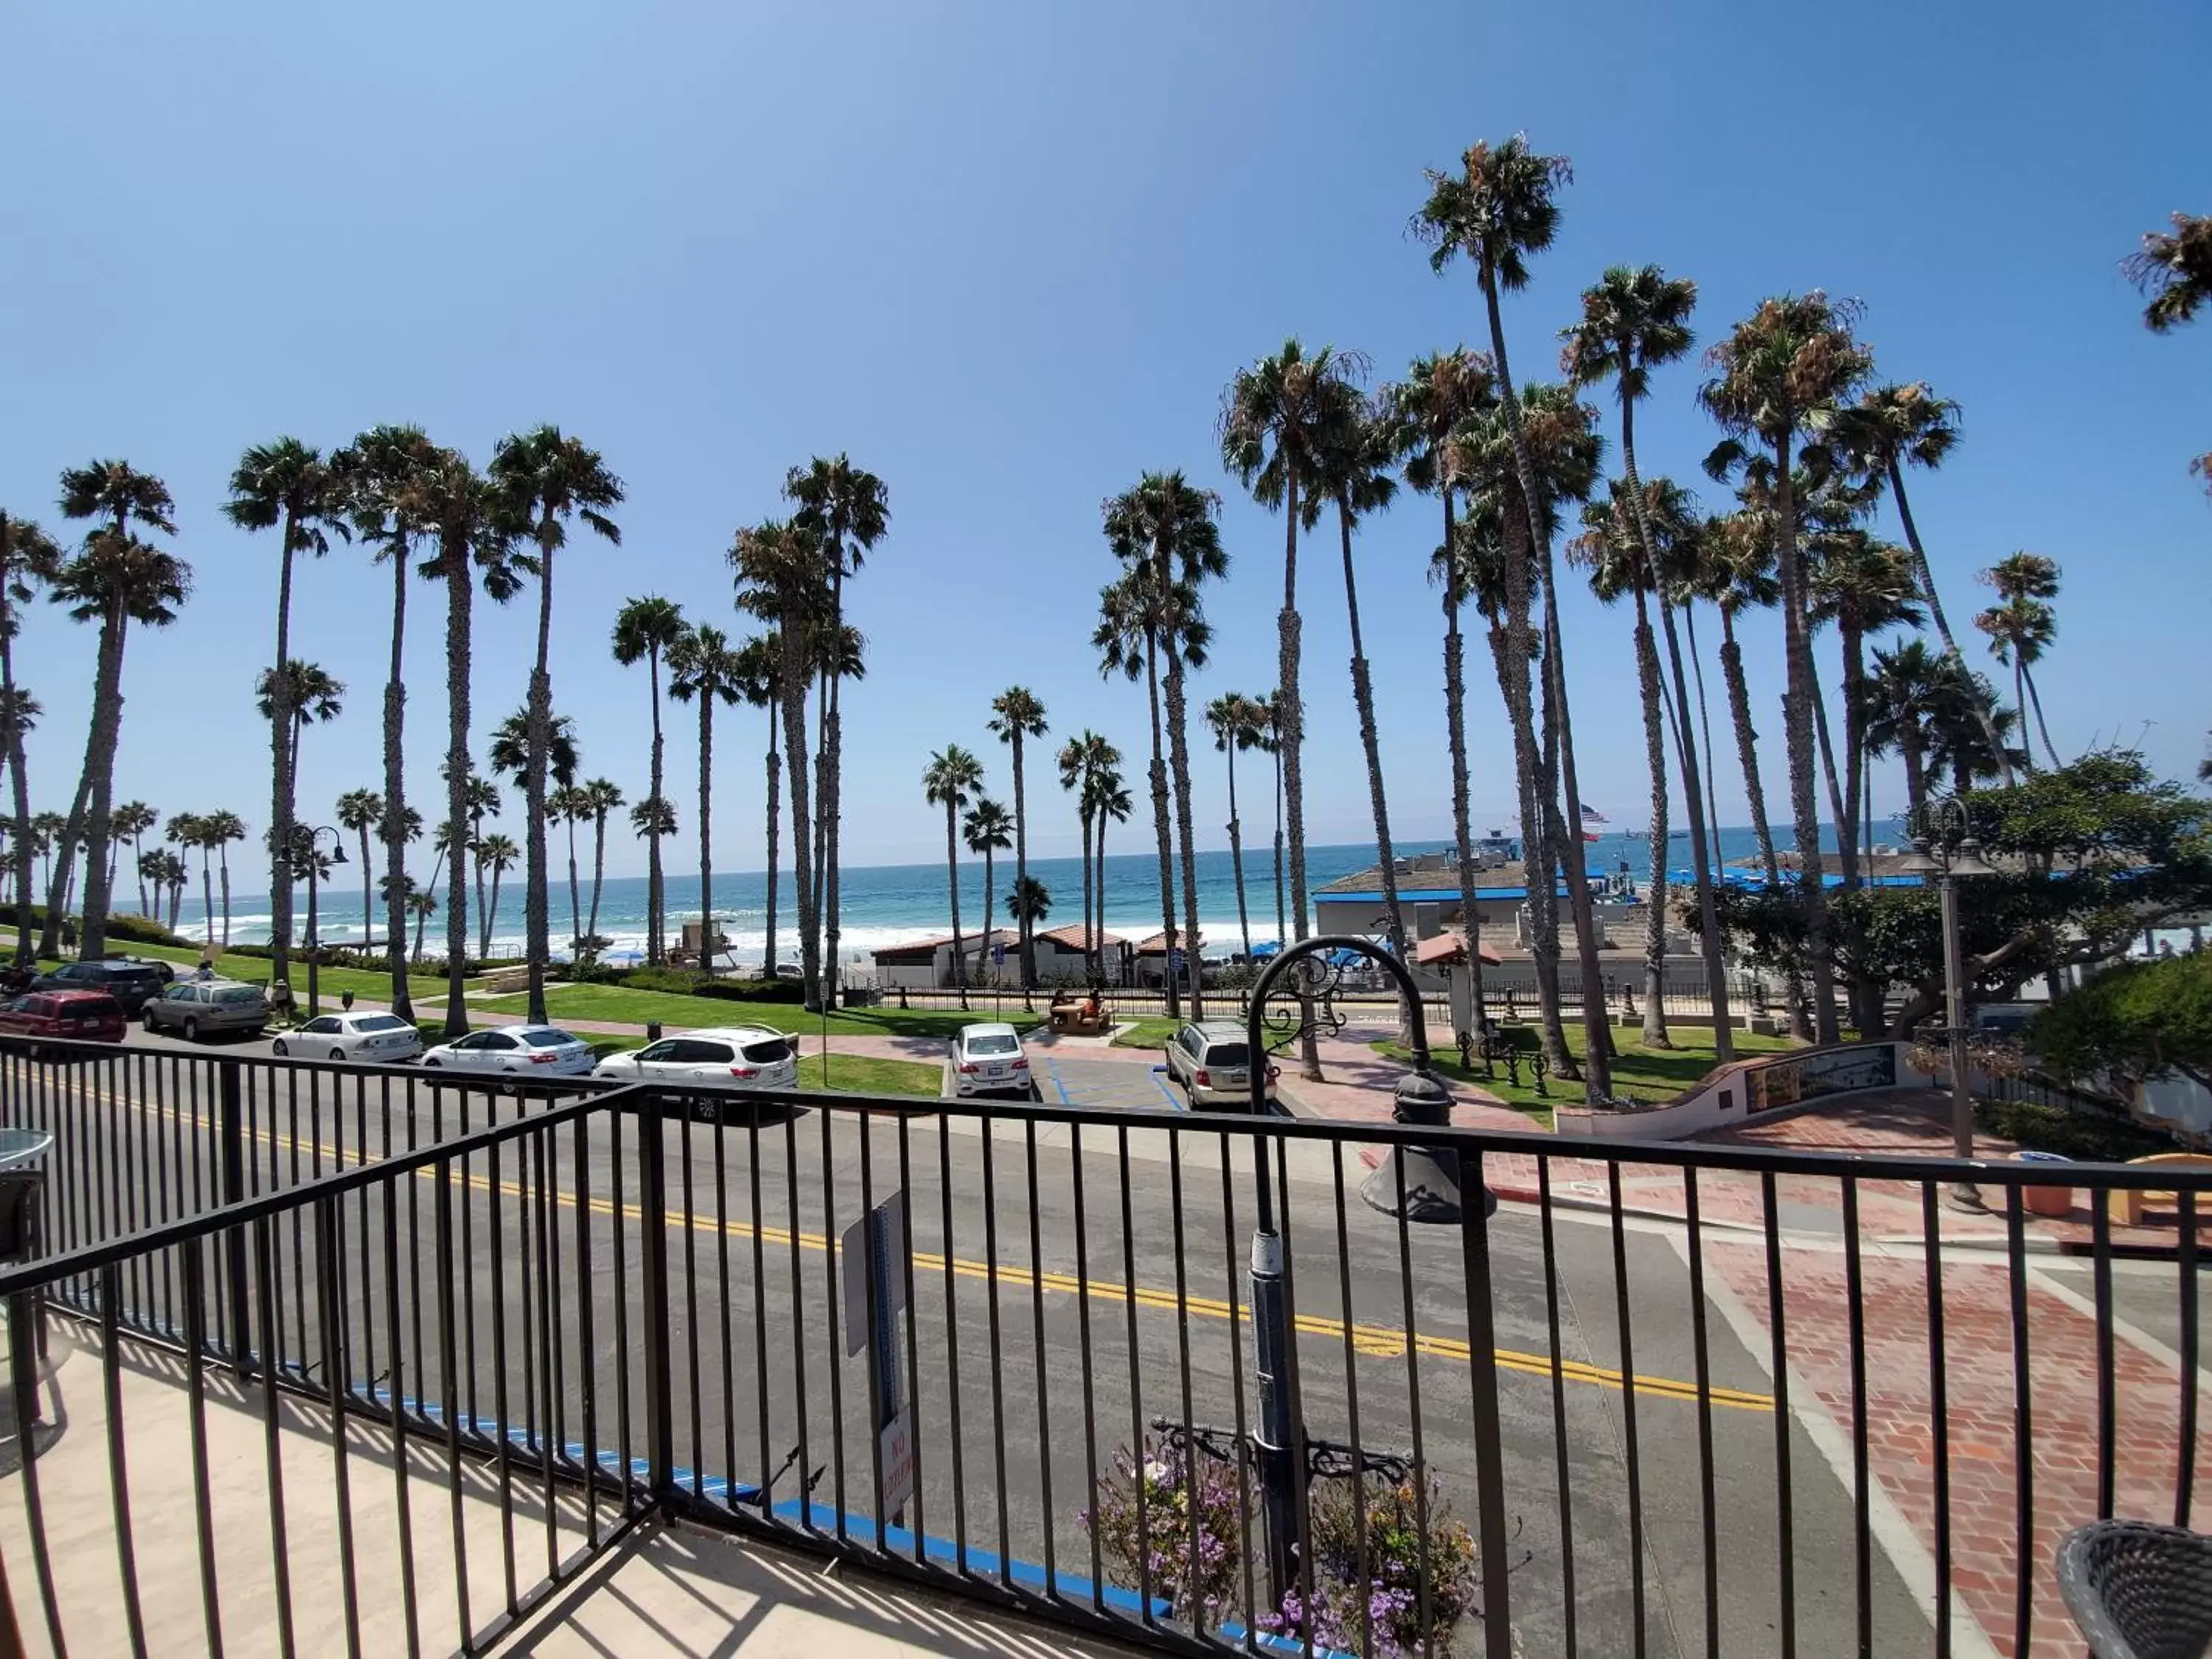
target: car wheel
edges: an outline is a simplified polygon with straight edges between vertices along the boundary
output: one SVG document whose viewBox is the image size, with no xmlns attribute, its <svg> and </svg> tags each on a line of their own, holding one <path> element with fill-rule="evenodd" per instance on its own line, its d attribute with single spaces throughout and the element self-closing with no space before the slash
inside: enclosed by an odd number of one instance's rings
<svg viewBox="0 0 2212 1659">
<path fill-rule="evenodd" d="M 345 1051 L 341 1048 L 335 1047 L 330 1051 L 329 1059 L 335 1062 L 343 1062 L 346 1058 Z"/>
<path fill-rule="evenodd" d="M 198 1022 L 193 1018 L 187 1018 L 182 1024 L 182 1036 L 186 1042 L 198 1042 Z"/>
<path fill-rule="evenodd" d="M 141 1016 L 142 1030 L 149 1034 L 157 1033 L 159 1029 L 155 1017 L 149 1011 Z"/>
<path fill-rule="evenodd" d="M 436 1058 L 424 1058 L 422 1061 L 422 1066 L 427 1069 L 439 1069 L 443 1063 Z"/>
<path fill-rule="evenodd" d="M 271 1047 L 272 1054 L 276 1057 L 289 1057 L 289 1045 L 286 1040 L 280 1037 L 272 1041 Z"/>
</svg>

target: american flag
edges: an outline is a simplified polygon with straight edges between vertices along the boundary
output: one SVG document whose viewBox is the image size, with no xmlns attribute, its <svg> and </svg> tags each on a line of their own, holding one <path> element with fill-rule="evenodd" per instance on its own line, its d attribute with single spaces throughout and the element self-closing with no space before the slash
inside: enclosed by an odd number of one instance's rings
<svg viewBox="0 0 2212 1659">
<path fill-rule="evenodd" d="M 1602 823 L 1609 822 L 1606 816 L 1593 807 L 1583 805 L 1581 809 L 1581 817 L 1583 822 Z"/>
</svg>

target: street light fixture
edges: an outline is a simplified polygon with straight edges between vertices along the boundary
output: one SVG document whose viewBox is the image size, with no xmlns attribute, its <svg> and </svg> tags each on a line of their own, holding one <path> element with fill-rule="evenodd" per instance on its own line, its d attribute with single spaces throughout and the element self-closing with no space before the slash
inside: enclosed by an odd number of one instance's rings
<svg viewBox="0 0 2212 1659">
<path fill-rule="evenodd" d="M 1899 863 L 1901 872 L 1920 874 L 1924 885 L 1932 878 L 1939 889 L 1946 988 L 1946 1019 L 1954 1156 L 1963 1162 L 1973 1158 L 1973 1117 L 1967 1074 L 1964 963 L 1957 899 L 1956 881 L 2000 873 L 1984 857 L 1965 802 L 1954 796 L 1931 799 L 1915 810 L 1909 823 L 1914 849 Z M 1962 1176 L 1951 1188 L 1949 1199 L 1954 1206 L 1975 1212 L 1984 1208 L 1977 1187 Z"/>
<path fill-rule="evenodd" d="M 308 901 L 306 936 L 308 981 L 308 1017 L 312 1019 L 319 1014 L 318 907 L 319 874 L 324 860 L 319 852 L 319 837 L 327 833 L 333 840 L 327 862 L 334 866 L 347 864 L 343 835 L 337 828 L 324 826 L 312 829 L 307 834 L 306 860 L 308 890 Z"/>
</svg>

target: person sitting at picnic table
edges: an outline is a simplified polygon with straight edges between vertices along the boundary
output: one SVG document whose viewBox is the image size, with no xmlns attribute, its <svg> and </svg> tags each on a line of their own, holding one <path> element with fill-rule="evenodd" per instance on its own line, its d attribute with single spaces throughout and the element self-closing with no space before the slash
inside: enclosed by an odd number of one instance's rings
<svg viewBox="0 0 2212 1659">
<path fill-rule="evenodd" d="M 1103 1012 L 1099 993 L 1094 987 L 1081 1006 L 1079 1017 L 1084 1024 L 1096 1024 Z"/>
</svg>

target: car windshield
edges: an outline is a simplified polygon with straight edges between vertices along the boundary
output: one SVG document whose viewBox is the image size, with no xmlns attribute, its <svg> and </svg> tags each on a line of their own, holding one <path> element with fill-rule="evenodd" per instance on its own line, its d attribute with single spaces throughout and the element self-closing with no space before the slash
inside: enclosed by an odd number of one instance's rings
<svg viewBox="0 0 2212 1659">
<path fill-rule="evenodd" d="M 553 1048 L 574 1044 L 579 1040 L 562 1030 L 545 1029 L 532 1030 L 520 1034 L 524 1042 L 532 1048 Z"/>
<path fill-rule="evenodd" d="M 986 1056 L 1011 1054 L 1018 1051 L 1019 1044 L 1017 1037 L 1010 1034 L 986 1034 L 969 1038 L 967 1045 L 969 1054 Z"/>
<path fill-rule="evenodd" d="M 235 1005 L 257 1002 L 261 1000 L 262 994 L 252 986 L 221 987 L 214 992 L 212 1000 L 218 1005 Z"/>
<path fill-rule="evenodd" d="M 361 1018 L 356 1023 L 356 1029 L 362 1032 L 386 1032 L 406 1029 L 406 1022 L 394 1016 L 384 1013 Z"/>
<path fill-rule="evenodd" d="M 1205 1062 L 1207 1066 L 1233 1068 L 1244 1066 L 1248 1063 L 1249 1048 L 1244 1042 L 1214 1042 L 1206 1048 Z"/>
</svg>

